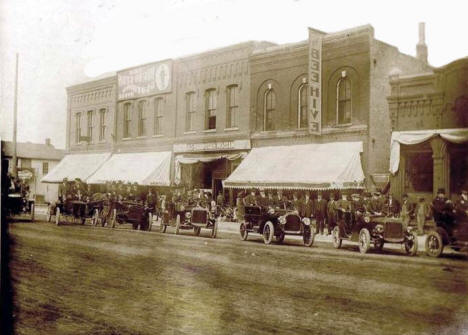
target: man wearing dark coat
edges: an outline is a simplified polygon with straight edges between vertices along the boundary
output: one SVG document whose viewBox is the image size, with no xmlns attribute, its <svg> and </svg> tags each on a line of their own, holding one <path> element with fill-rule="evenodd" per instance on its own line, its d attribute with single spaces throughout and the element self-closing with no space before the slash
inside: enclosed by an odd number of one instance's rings
<svg viewBox="0 0 468 335">
<path fill-rule="evenodd" d="M 316 220 L 316 234 L 320 233 L 322 236 L 324 233 L 324 225 L 327 213 L 327 201 L 323 198 L 321 193 L 319 193 L 315 202 L 314 200 L 314 216 Z"/>
<path fill-rule="evenodd" d="M 300 209 L 300 216 L 303 217 L 311 218 L 313 214 L 314 208 L 314 203 L 311 197 L 310 196 L 310 192 L 306 192 L 301 204 Z"/>
</svg>

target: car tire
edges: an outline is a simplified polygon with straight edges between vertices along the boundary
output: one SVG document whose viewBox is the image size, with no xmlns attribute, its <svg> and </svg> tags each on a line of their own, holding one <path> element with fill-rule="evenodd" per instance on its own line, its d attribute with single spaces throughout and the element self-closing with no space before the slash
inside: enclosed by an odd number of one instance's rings
<svg viewBox="0 0 468 335">
<path fill-rule="evenodd" d="M 47 210 L 46 217 L 46 221 L 49 222 L 51 221 L 51 215 L 52 217 L 51 210 L 52 212 L 51 205 L 49 205 Z"/>
<path fill-rule="evenodd" d="M 443 251 L 444 246 L 443 242 L 442 237 L 437 231 L 429 231 L 427 235 L 425 243 L 426 254 L 431 257 L 440 257 Z"/>
<path fill-rule="evenodd" d="M 214 220 L 216 221 L 214 222 L 211 234 L 211 238 L 215 238 L 217 237 L 218 225 L 218 220 Z"/>
<path fill-rule="evenodd" d="M 404 245 L 405 250 L 407 254 L 411 256 L 415 256 L 417 254 L 418 248 L 418 241 L 417 236 L 415 232 L 411 232 L 410 234 L 412 237 L 412 239 L 411 240 L 407 239 L 405 240 Z"/>
<path fill-rule="evenodd" d="M 280 244 L 284 241 L 285 237 L 284 231 L 283 233 L 282 231 L 279 235 L 275 235 L 275 239 L 276 243 Z"/>
<path fill-rule="evenodd" d="M 369 230 L 365 228 L 362 228 L 359 233 L 359 250 L 361 254 L 363 254 L 367 253 L 370 248 L 371 240 L 371 238 Z"/>
<path fill-rule="evenodd" d="M 60 224 L 60 217 L 61 219 L 60 215 L 61 217 L 60 207 L 57 206 L 56 208 L 55 219 L 55 223 L 58 227 Z"/>
<path fill-rule="evenodd" d="M 31 203 L 30 210 L 31 218 L 31 222 L 34 222 L 35 216 L 35 204 L 33 203 Z"/>
<path fill-rule="evenodd" d="M 178 235 L 180 230 L 180 216 L 179 213 L 176 217 L 175 230 L 175 234 Z"/>
<path fill-rule="evenodd" d="M 376 239 L 374 242 L 374 247 L 377 251 L 381 252 L 384 246 L 384 241 L 381 239 Z"/>
<path fill-rule="evenodd" d="M 240 232 L 240 236 L 243 241 L 247 240 L 248 236 L 248 232 L 245 222 L 244 222 L 240 224 L 240 229 L 239 227 Z"/>
<path fill-rule="evenodd" d="M 341 248 L 342 244 L 342 240 L 340 237 L 340 231 L 338 226 L 335 226 L 333 230 L 332 231 L 332 241 L 334 248 L 338 249 Z"/>
<path fill-rule="evenodd" d="M 315 231 L 314 231 L 311 226 L 310 229 L 304 231 L 303 240 L 304 246 L 309 247 L 310 247 L 313 245 L 315 237 Z"/>
<path fill-rule="evenodd" d="M 274 235 L 274 228 L 273 224 L 269 221 L 267 222 L 266 222 L 263 228 L 263 237 L 264 243 L 268 245 L 269 244 L 271 243 Z"/>
<path fill-rule="evenodd" d="M 193 227 L 194 233 L 195 236 L 199 236 L 201 231 L 201 228 L 199 227 L 195 227 L 197 226 Z"/>
</svg>

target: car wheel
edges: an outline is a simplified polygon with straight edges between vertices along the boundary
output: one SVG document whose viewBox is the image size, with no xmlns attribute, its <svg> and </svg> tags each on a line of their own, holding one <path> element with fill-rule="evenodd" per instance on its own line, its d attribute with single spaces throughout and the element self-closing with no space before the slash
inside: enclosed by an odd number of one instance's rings
<svg viewBox="0 0 468 335">
<path fill-rule="evenodd" d="M 180 230 L 180 215 L 177 215 L 176 219 L 175 230 L 175 234 L 178 235 Z"/>
<path fill-rule="evenodd" d="M 263 232 L 263 239 L 265 244 L 270 244 L 272 241 L 274 234 L 274 228 L 273 224 L 269 221 L 264 225 Z"/>
<path fill-rule="evenodd" d="M 425 241 L 426 254 L 431 257 L 440 257 L 443 251 L 444 245 L 443 246 L 443 241 L 441 236 L 438 232 L 434 231 L 430 231 L 427 235 L 426 242 Z"/>
<path fill-rule="evenodd" d="M 195 236 L 199 236 L 201 231 L 201 228 L 199 227 L 193 227 Z"/>
<path fill-rule="evenodd" d="M 281 244 L 284 240 L 285 236 L 284 232 L 281 232 L 280 235 L 275 235 L 275 239 L 277 243 Z"/>
<path fill-rule="evenodd" d="M 34 222 L 35 216 L 35 204 L 33 203 L 31 203 L 30 210 L 31 217 L 31 221 Z"/>
<path fill-rule="evenodd" d="M 384 246 L 384 241 L 381 239 L 377 239 L 374 241 L 374 245 L 375 249 L 379 251 L 379 252 L 382 251 L 382 250 Z"/>
<path fill-rule="evenodd" d="M 410 234 L 410 238 L 407 237 L 404 243 L 405 250 L 407 254 L 411 256 L 415 256 L 417 254 L 418 248 L 418 241 L 416 233 L 412 232 Z"/>
<path fill-rule="evenodd" d="M 333 246 L 337 249 L 339 249 L 341 247 L 342 243 L 342 239 L 340 237 L 340 233 L 338 225 L 337 227 L 336 225 L 332 231 L 332 240 Z"/>
<path fill-rule="evenodd" d="M 304 246 L 309 247 L 310 247 L 313 245 L 315 237 L 315 232 L 312 228 L 308 228 L 310 229 L 304 231 L 303 239 L 304 245 Z"/>
<path fill-rule="evenodd" d="M 216 221 L 214 222 L 211 234 L 211 238 L 215 238 L 217 237 L 218 225 L 218 220 L 214 220 Z"/>
<path fill-rule="evenodd" d="M 46 217 L 46 221 L 49 222 L 51 221 L 51 215 L 52 217 L 51 210 L 51 205 L 49 205 L 47 210 Z"/>
<path fill-rule="evenodd" d="M 56 209 L 55 218 L 55 222 L 57 226 L 60 225 L 60 218 L 61 214 L 60 211 L 60 207 L 57 207 Z"/>
<path fill-rule="evenodd" d="M 151 231 L 152 228 L 153 216 L 151 212 L 149 212 L 148 215 L 148 227 L 147 231 Z"/>
<path fill-rule="evenodd" d="M 241 222 L 240 229 L 240 234 L 241 240 L 247 240 L 248 236 L 248 230 L 247 230 L 245 222 L 243 222 L 242 224 Z"/>
<path fill-rule="evenodd" d="M 371 239 L 370 234 L 368 229 L 364 228 L 360 230 L 359 237 L 359 249 L 360 253 L 364 254 L 367 253 L 370 248 Z"/>
</svg>

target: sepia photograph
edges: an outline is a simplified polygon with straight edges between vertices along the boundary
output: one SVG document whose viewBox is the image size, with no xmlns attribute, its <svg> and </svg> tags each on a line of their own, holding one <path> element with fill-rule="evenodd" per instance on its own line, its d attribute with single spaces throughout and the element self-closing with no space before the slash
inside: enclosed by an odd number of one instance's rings
<svg viewBox="0 0 468 335">
<path fill-rule="evenodd" d="M 128 335 L 225 334 L 468 335 L 468 5 L 461 1 L 223 0 L 0 0 L 1 298 L 0 333 L 5 335 L 66 334 Z"/>
</svg>

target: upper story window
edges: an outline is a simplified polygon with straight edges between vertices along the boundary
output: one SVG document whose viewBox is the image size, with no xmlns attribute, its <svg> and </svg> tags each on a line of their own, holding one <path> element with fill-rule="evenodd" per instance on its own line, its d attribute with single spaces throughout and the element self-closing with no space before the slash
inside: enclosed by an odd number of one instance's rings
<svg viewBox="0 0 468 335">
<path fill-rule="evenodd" d="M 105 140 L 106 128 L 106 122 L 105 124 L 106 118 L 106 110 L 105 108 L 101 108 L 99 112 L 99 141 L 101 141 Z"/>
<path fill-rule="evenodd" d="M 269 89 L 265 92 L 264 103 L 264 130 L 267 131 L 272 130 L 274 129 L 274 125 L 273 118 L 275 113 L 276 107 L 276 95 L 273 89 Z"/>
<path fill-rule="evenodd" d="M 186 93 L 186 118 L 185 131 L 193 131 L 194 129 L 194 125 L 196 109 L 195 96 L 195 92 L 188 92 L 190 93 Z"/>
<path fill-rule="evenodd" d="M 215 89 L 211 89 L 206 91 L 206 104 L 205 102 L 206 108 L 206 129 L 216 129 L 216 116 L 217 98 L 216 91 Z"/>
<path fill-rule="evenodd" d="M 146 119 L 147 101 L 143 100 L 138 103 L 138 136 L 146 136 Z"/>
<path fill-rule="evenodd" d="M 307 128 L 308 124 L 308 97 L 307 95 L 308 87 L 307 83 L 303 83 L 299 88 L 298 95 L 298 117 L 297 115 L 298 122 L 297 127 L 300 128 Z"/>
<path fill-rule="evenodd" d="M 158 98 L 154 99 L 154 125 L 153 134 L 156 135 L 161 135 L 163 132 L 163 126 L 164 106 L 164 99 L 160 97 L 161 98 Z"/>
<path fill-rule="evenodd" d="M 130 131 L 131 127 L 131 104 L 129 103 L 125 103 L 123 106 L 123 114 L 124 118 L 123 129 L 123 137 L 125 138 L 129 138 L 131 135 Z"/>
<path fill-rule="evenodd" d="M 232 85 L 227 88 L 227 105 L 226 103 L 227 108 L 226 123 L 227 128 L 231 128 L 238 127 L 239 109 L 239 104 L 238 106 L 239 100 L 238 96 L 239 94 L 239 87 L 236 85 Z"/>
<path fill-rule="evenodd" d="M 79 112 L 75 114 L 75 142 L 78 143 L 80 142 L 81 134 L 81 112 Z"/>
<path fill-rule="evenodd" d="M 352 101 L 351 96 L 352 88 L 350 79 L 346 76 L 346 72 L 343 70 L 342 77 L 338 82 L 337 87 L 337 115 L 336 120 L 337 124 L 350 124 L 352 115 Z"/>
<path fill-rule="evenodd" d="M 93 111 L 91 110 L 87 112 L 87 133 L 88 141 L 91 142 L 92 142 L 93 134 Z"/>
</svg>

